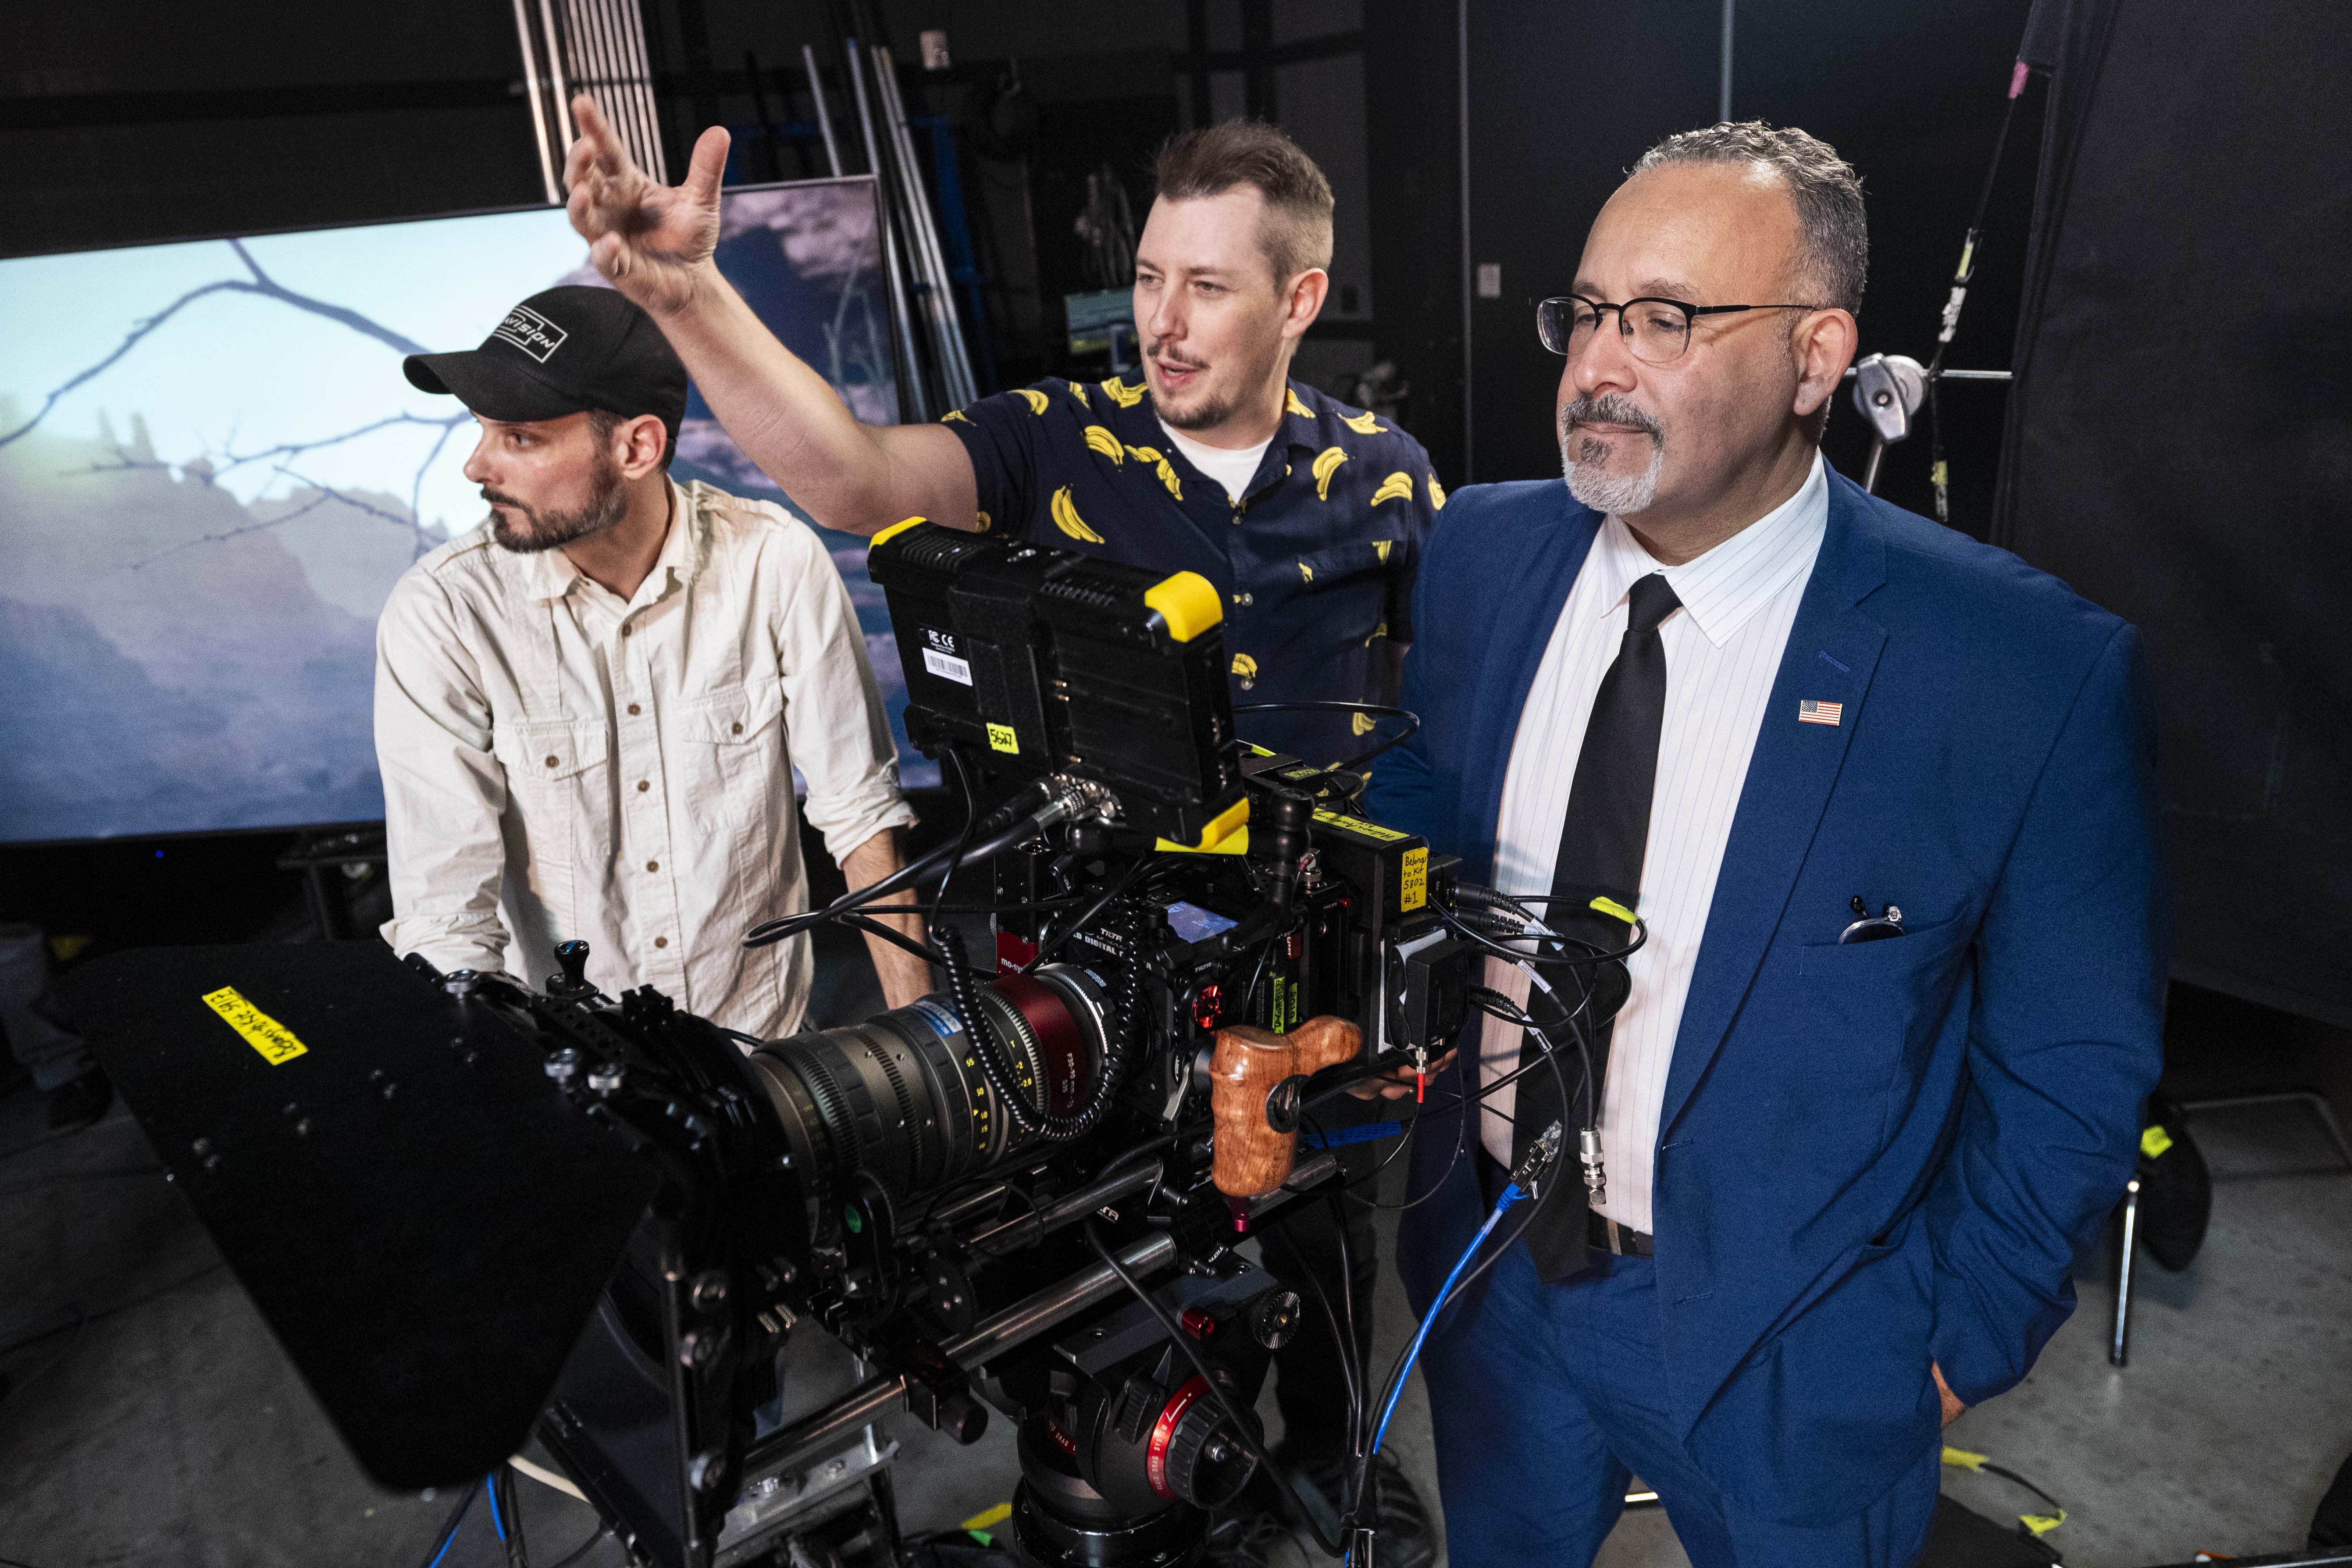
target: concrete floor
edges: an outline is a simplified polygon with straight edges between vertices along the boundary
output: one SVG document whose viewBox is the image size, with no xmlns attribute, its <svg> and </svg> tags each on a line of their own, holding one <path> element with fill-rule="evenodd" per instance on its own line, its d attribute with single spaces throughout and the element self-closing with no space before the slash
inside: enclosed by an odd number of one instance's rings
<svg viewBox="0 0 2352 1568">
<path fill-rule="evenodd" d="M 39 1099 L 25 1090 L 0 1100 L 0 1370 L 22 1385 L 0 1405 L 0 1559 L 42 1568 L 160 1563 L 268 1568 L 323 1563 L 421 1564 L 450 1499 L 384 1494 L 360 1475 L 178 1195 L 152 1172 L 153 1155 L 119 1105 L 100 1127 L 59 1142 L 42 1138 Z M 1956 1424 L 1949 1437 L 2032 1477 L 2072 1510 L 2055 1540 L 2075 1568 L 2121 1568 L 2183 1561 L 2200 1549 L 2248 1554 L 2300 1546 L 2315 1501 L 2352 1442 L 2352 1177 L 2305 1173 L 2328 1163 L 2327 1149 L 2301 1110 L 2201 1114 L 2194 1126 L 2219 1178 L 2211 1236 L 2189 1271 L 2170 1277 L 2143 1261 L 2129 1370 L 2111 1370 L 2104 1357 L 2110 1263 L 2087 1259 L 2082 1306 L 2022 1387 Z M 904 1445 L 897 1479 L 907 1529 L 947 1526 L 1006 1499 L 1013 1478 L 1010 1433 L 1000 1420 L 976 1447 L 961 1450 L 902 1415 L 885 1429 Z M 588 1538 L 595 1523 L 583 1505 L 525 1480 L 521 1505 L 542 1565 Z M 1629 1514 L 1601 1555 L 1605 1568 L 1658 1568 L 1685 1562 L 1664 1515 Z M 1391 1442 L 1434 1506 L 1424 1401 L 1417 1376 L 1406 1393 Z M 1948 1495 L 1994 1518 L 2013 1515 L 2030 1500 L 1991 1479 L 1947 1471 Z M 814 1403 L 852 1373 L 835 1348 L 810 1339 L 793 1403 Z M 1378 1310 L 1377 1366 L 1389 1363 L 1412 1328 L 1391 1275 Z M 445 1568 L 503 1561 L 478 1504 Z M 856 1016 L 865 1001 L 854 981 L 828 991 L 823 1015 Z M 609 1542 L 585 1559 L 599 1568 L 621 1560 Z"/>
</svg>

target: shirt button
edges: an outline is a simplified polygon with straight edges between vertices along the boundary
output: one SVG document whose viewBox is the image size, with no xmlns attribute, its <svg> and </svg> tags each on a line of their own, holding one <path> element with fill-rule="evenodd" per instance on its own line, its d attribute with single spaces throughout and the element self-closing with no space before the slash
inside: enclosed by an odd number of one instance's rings
<svg viewBox="0 0 2352 1568">
<path fill-rule="evenodd" d="M 742 731 L 743 727 L 740 721 L 737 721 L 730 724 L 730 733 L 740 734 Z"/>
<path fill-rule="evenodd" d="M 629 716 L 636 716 L 640 714 L 641 710 L 640 705 L 635 703 L 630 703 L 625 710 Z"/>
<path fill-rule="evenodd" d="M 621 630 L 621 637 L 626 637 L 632 635 L 633 630 L 633 626 L 629 625 L 624 625 Z"/>
<path fill-rule="evenodd" d="M 1240 596 L 1240 602 L 1245 605 L 1254 605 L 1254 595 L 1250 593 L 1245 593 Z"/>
<path fill-rule="evenodd" d="M 657 872 L 659 868 L 659 860 L 648 860 L 646 869 L 649 872 Z"/>
<path fill-rule="evenodd" d="M 654 944 L 656 949 L 665 949 L 668 944 L 666 937 L 657 936 L 654 941 Z"/>
<path fill-rule="evenodd" d="M 636 786 L 638 793 L 646 793 L 650 789 L 649 781 L 640 781 Z"/>
<path fill-rule="evenodd" d="M 550 768 L 559 767 L 559 758 L 554 755 L 549 755 L 544 760 L 544 765 Z"/>
</svg>

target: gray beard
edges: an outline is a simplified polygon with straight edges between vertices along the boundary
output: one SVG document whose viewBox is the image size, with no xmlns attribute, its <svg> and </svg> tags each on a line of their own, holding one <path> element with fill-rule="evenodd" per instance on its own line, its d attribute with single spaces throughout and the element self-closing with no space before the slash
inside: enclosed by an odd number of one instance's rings
<svg viewBox="0 0 2352 1568">
<path fill-rule="evenodd" d="M 1559 437 L 1564 478 L 1573 498 L 1601 513 L 1622 517 L 1639 513 L 1653 503 L 1663 465 L 1663 432 L 1654 418 L 1612 395 L 1594 402 L 1581 399 L 1563 410 L 1559 417 Z M 1646 432 L 1650 447 L 1649 462 L 1640 474 L 1622 477 L 1602 472 L 1596 468 L 1612 455 L 1613 441 L 1579 433 L 1574 427 L 1578 420 L 1588 417 L 1636 426 Z"/>
<path fill-rule="evenodd" d="M 1663 465 L 1663 446 L 1653 437 L 1649 462 L 1639 475 L 1623 476 L 1597 472 L 1568 456 L 1570 445 L 1563 443 L 1563 472 L 1570 492 L 1580 502 L 1607 515 L 1627 516 L 1642 512 L 1654 500 Z M 1607 444 L 1591 437 L 1575 437 L 1575 447 L 1595 461 L 1607 450 Z"/>
</svg>

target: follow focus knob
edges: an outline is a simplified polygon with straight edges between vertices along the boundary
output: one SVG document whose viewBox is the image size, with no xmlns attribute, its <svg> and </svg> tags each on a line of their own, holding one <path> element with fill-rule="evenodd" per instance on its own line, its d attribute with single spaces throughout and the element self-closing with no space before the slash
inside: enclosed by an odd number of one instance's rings
<svg viewBox="0 0 2352 1568">
<path fill-rule="evenodd" d="M 550 979 L 548 988 L 550 995 L 565 996 L 583 994 L 592 989 L 583 976 L 591 948 L 585 941 L 572 940 L 558 944 L 552 952 L 560 967 L 560 974 Z"/>
</svg>

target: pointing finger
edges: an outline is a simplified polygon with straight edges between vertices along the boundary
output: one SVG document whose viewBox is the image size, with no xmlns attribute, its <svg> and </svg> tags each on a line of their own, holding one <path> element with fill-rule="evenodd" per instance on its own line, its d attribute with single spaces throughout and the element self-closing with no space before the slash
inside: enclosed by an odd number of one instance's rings
<svg viewBox="0 0 2352 1568">
<path fill-rule="evenodd" d="M 572 115 L 581 131 L 583 140 L 592 147 L 595 162 L 602 172 L 614 176 L 635 170 L 627 151 L 593 98 L 584 92 L 572 97 L 571 107 Z"/>
</svg>

